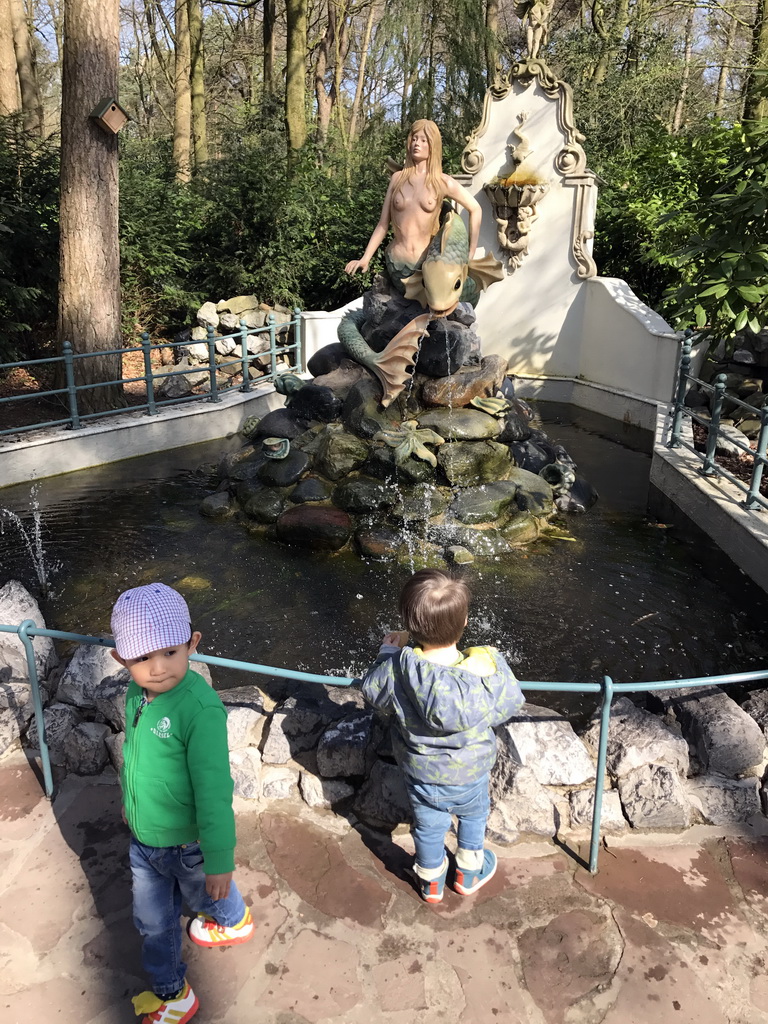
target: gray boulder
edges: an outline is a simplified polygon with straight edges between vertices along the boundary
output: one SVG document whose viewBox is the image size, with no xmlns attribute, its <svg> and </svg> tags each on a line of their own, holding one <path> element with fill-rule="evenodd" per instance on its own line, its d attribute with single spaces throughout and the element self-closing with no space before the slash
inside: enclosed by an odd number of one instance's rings
<svg viewBox="0 0 768 1024">
<path fill-rule="evenodd" d="M 272 766 L 262 770 L 262 795 L 265 800 L 278 800 L 289 799 L 296 795 L 299 775 L 296 771 L 286 767 Z"/>
<path fill-rule="evenodd" d="M 36 601 L 18 581 L 10 580 L 0 588 L 0 624 L 19 625 L 27 619 L 32 619 L 38 628 L 45 628 L 45 622 Z M 27 662 L 24 645 L 18 635 L 7 633 L 0 633 L 0 669 L 7 667 L 11 669 L 11 678 L 23 680 L 28 678 Z M 42 681 L 58 662 L 52 638 L 35 636 L 32 641 L 38 678 Z"/>
<path fill-rule="evenodd" d="M 519 832 L 553 837 L 560 827 L 560 816 L 551 795 L 537 779 L 532 768 L 521 766 L 511 759 L 499 759 L 491 774 L 491 797 L 493 809 L 489 818 L 488 827 L 491 832 L 505 842 L 515 841 Z"/>
<path fill-rule="evenodd" d="M 64 765 L 66 761 L 65 746 L 68 735 L 81 721 L 81 716 L 76 708 L 68 704 L 54 703 L 45 709 L 43 713 L 44 725 L 51 763 L 55 765 Z M 36 720 L 32 718 L 26 737 L 27 745 L 33 749 L 39 749 L 39 739 Z"/>
<path fill-rule="evenodd" d="M 671 701 L 686 738 L 692 744 L 705 771 L 733 778 L 749 774 L 751 769 L 762 762 L 767 741 L 757 722 L 722 690 L 711 687 L 687 692 L 675 691 Z"/>
<path fill-rule="evenodd" d="M 106 679 L 116 676 L 121 668 L 111 655 L 111 647 L 80 644 L 76 649 L 60 680 L 56 693 L 56 700 L 83 709 L 96 710 L 96 694 Z"/>
<path fill-rule="evenodd" d="M 708 824 L 724 826 L 744 822 L 760 811 L 760 799 L 758 791 L 758 779 L 752 778 L 736 781 L 716 776 L 700 776 L 683 783 L 691 804 L 699 812 Z"/>
<path fill-rule="evenodd" d="M 344 712 L 341 707 L 327 700 L 311 702 L 290 697 L 276 708 L 269 723 L 267 737 L 262 750 L 263 761 L 268 764 L 284 765 L 297 754 L 314 748 L 323 732 L 331 722 L 343 716 Z"/>
<path fill-rule="evenodd" d="M 764 735 L 768 738 L 768 689 L 762 689 L 751 693 L 747 700 L 741 705 L 742 709 L 752 717 L 763 731 Z"/>
<path fill-rule="evenodd" d="M 632 770 L 618 780 L 619 793 L 625 813 L 632 827 L 650 830 L 683 830 L 691 824 L 691 807 L 683 782 L 675 770 L 663 765 L 647 765 Z"/>
<path fill-rule="evenodd" d="M 17 709 L 0 708 L 0 756 L 18 742 L 24 730 L 27 726 L 30 716 Z"/>
<path fill-rule="evenodd" d="M 105 743 L 109 756 L 110 761 L 117 772 L 121 771 L 123 763 L 123 748 L 125 740 L 125 732 L 120 732 L 115 734 L 111 733 L 105 737 Z"/>
<path fill-rule="evenodd" d="M 555 712 L 545 708 L 526 703 L 521 712 L 497 730 L 499 752 L 497 768 L 502 777 L 506 773 L 511 773 L 517 765 L 530 768 L 536 780 L 543 785 L 580 785 L 595 778 L 595 766 L 582 742 L 576 735 L 568 720 Z"/>
<path fill-rule="evenodd" d="M 234 792 L 236 796 L 251 800 L 257 800 L 261 798 L 263 790 L 262 769 L 261 755 L 256 747 L 247 747 L 231 751 L 229 756 L 230 770 L 234 785 Z"/>
<path fill-rule="evenodd" d="M 93 692 L 93 700 L 96 711 L 115 729 L 119 732 L 124 732 L 126 726 L 125 719 L 125 698 L 130 679 L 130 675 L 126 669 L 121 669 L 113 660 L 112 665 L 117 671 L 103 679 Z"/>
<path fill-rule="evenodd" d="M 65 762 L 68 769 L 78 775 L 95 775 L 100 773 L 109 761 L 109 753 L 105 742 L 111 731 L 108 726 L 92 722 L 81 722 L 68 733 L 64 743 Z"/>
<path fill-rule="evenodd" d="M 258 747 L 264 723 L 264 716 L 252 708 L 232 706 L 228 708 L 227 724 L 228 742 L 230 751 L 251 747 Z"/>
<path fill-rule="evenodd" d="M 304 802 L 311 808 L 333 809 L 337 804 L 350 798 L 355 792 L 354 786 L 342 779 L 322 778 L 305 771 L 300 774 L 299 789 Z"/>
<path fill-rule="evenodd" d="M 249 708 L 260 714 L 264 714 L 264 697 L 262 692 L 254 683 L 219 691 L 219 697 L 227 708 L 240 707 Z"/>
<path fill-rule="evenodd" d="M 622 777 L 636 768 L 651 764 L 662 764 L 671 768 L 683 777 L 687 775 L 689 764 L 688 746 L 685 740 L 652 714 L 638 708 L 625 696 L 614 701 L 611 708 L 606 764 L 607 769 L 614 778 Z M 597 758 L 600 730 L 600 722 L 597 716 L 582 737 L 588 747 Z"/>
<path fill-rule="evenodd" d="M 600 824 L 601 832 L 619 833 L 624 832 L 628 829 L 628 823 L 623 813 L 619 793 L 613 789 L 603 793 L 601 809 L 601 820 Z M 579 790 L 571 792 L 569 797 L 571 826 L 575 828 L 580 827 L 591 827 L 592 823 L 594 804 L 594 790 Z"/>
<path fill-rule="evenodd" d="M 317 748 L 317 764 L 320 775 L 326 778 L 333 778 L 365 775 L 370 767 L 373 758 L 372 739 L 374 728 L 374 714 L 368 711 L 358 711 L 331 724 L 321 735 Z"/>
<path fill-rule="evenodd" d="M 354 811 L 360 819 L 373 827 L 390 827 L 402 823 L 411 823 L 412 813 L 405 786 L 403 773 L 397 765 L 377 759 L 373 765 L 368 777 L 358 793 L 354 803 Z"/>
</svg>

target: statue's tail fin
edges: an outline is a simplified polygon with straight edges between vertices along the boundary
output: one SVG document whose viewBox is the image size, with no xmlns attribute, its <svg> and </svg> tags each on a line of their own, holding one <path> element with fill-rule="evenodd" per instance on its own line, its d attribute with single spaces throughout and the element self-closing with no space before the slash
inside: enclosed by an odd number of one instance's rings
<svg viewBox="0 0 768 1024">
<path fill-rule="evenodd" d="M 415 364 L 421 341 L 426 333 L 431 317 L 431 313 L 424 313 L 413 319 L 391 339 L 384 350 L 372 357 L 370 367 L 380 381 L 383 390 L 382 407 L 387 408 L 402 392 Z"/>
</svg>

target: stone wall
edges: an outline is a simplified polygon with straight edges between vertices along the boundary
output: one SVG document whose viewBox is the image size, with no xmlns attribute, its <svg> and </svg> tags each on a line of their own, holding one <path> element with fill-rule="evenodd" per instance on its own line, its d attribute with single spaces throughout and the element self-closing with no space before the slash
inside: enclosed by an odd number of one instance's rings
<svg viewBox="0 0 768 1024">
<path fill-rule="evenodd" d="M 620 696 L 612 705 L 602 832 L 681 831 L 698 822 L 728 827 L 751 819 L 765 802 L 766 734 L 768 727 L 768 690 L 754 691 L 741 707 L 723 691 L 712 687 L 649 694 L 649 711 Z M 329 809 L 387 830 L 411 818 L 401 774 L 392 757 L 389 733 L 366 706 L 358 689 L 319 686 L 311 697 L 291 698 L 274 706 L 256 685 L 247 685 L 219 692 L 228 710 L 230 761 L 237 796 L 262 804 L 299 798 L 310 807 Z M 599 731 L 597 716 L 577 733 L 565 716 L 528 702 L 521 713 L 497 730 L 498 758 L 491 778 L 492 808 L 488 833 L 495 842 L 512 843 L 521 837 L 586 836 L 591 823 Z M 119 770 L 125 729 L 124 696 L 129 680 L 104 647 L 80 646 L 66 665 L 58 662 L 51 643 L 36 641 L 39 670 L 44 681 L 45 721 L 52 763 L 61 771 L 88 774 Z M 0 633 L 0 755 L 20 741 L 33 752 L 38 744 L 29 683 L 17 636 Z M 39 609 L 21 585 L 13 581 L 0 589 L 0 622 L 14 623 L 30 617 L 42 625 Z M 193 666 L 211 682 L 207 666 L 197 662 Z"/>
</svg>

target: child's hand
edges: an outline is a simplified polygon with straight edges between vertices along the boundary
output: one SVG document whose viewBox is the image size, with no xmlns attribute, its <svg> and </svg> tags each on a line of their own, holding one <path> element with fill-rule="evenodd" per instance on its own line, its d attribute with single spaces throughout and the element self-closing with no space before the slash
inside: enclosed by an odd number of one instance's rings
<svg viewBox="0 0 768 1024">
<path fill-rule="evenodd" d="M 219 874 L 206 874 L 206 892 L 214 901 L 226 898 L 229 893 L 233 872 Z"/>
<path fill-rule="evenodd" d="M 394 631 L 385 635 L 381 643 L 384 644 L 395 646 L 402 648 L 408 643 L 409 637 L 409 633 L 406 631 Z"/>
</svg>

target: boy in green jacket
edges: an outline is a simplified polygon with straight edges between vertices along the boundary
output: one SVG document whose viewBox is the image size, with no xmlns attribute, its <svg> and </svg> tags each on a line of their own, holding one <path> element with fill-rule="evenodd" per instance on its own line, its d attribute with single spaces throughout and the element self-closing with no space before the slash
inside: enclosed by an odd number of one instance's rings
<svg viewBox="0 0 768 1024">
<path fill-rule="evenodd" d="M 236 839 L 232 804 L 233 786 L 229 768 L 226 711 L 216 692 L 189 665 L 189 655 L 195 651 L 202 635 L 191 630 L 189 610 L 182 596 L 160 582 L 125 591 L 114 605 L 111 621 L 115 647 L 111 654 L 132 676 L 126 696 L 126 729 L 121 776 L 124 817 L 132 833 L 130 849 L 134 922 L 143 939 L 142 961 L 153 988 L 133 998 L 135 1011 L 145 1024 L 183 1024 L 194 1016 L 200 1003 L 186 980 L 186 964 L 182 961 L 180 916 L 183 898 L 197 916 L 190 923 L 189 936 L 198 946 L 221 947 L 244 942 L 252 937 L 255 924 L 232 878 Z"/>
</svg>

